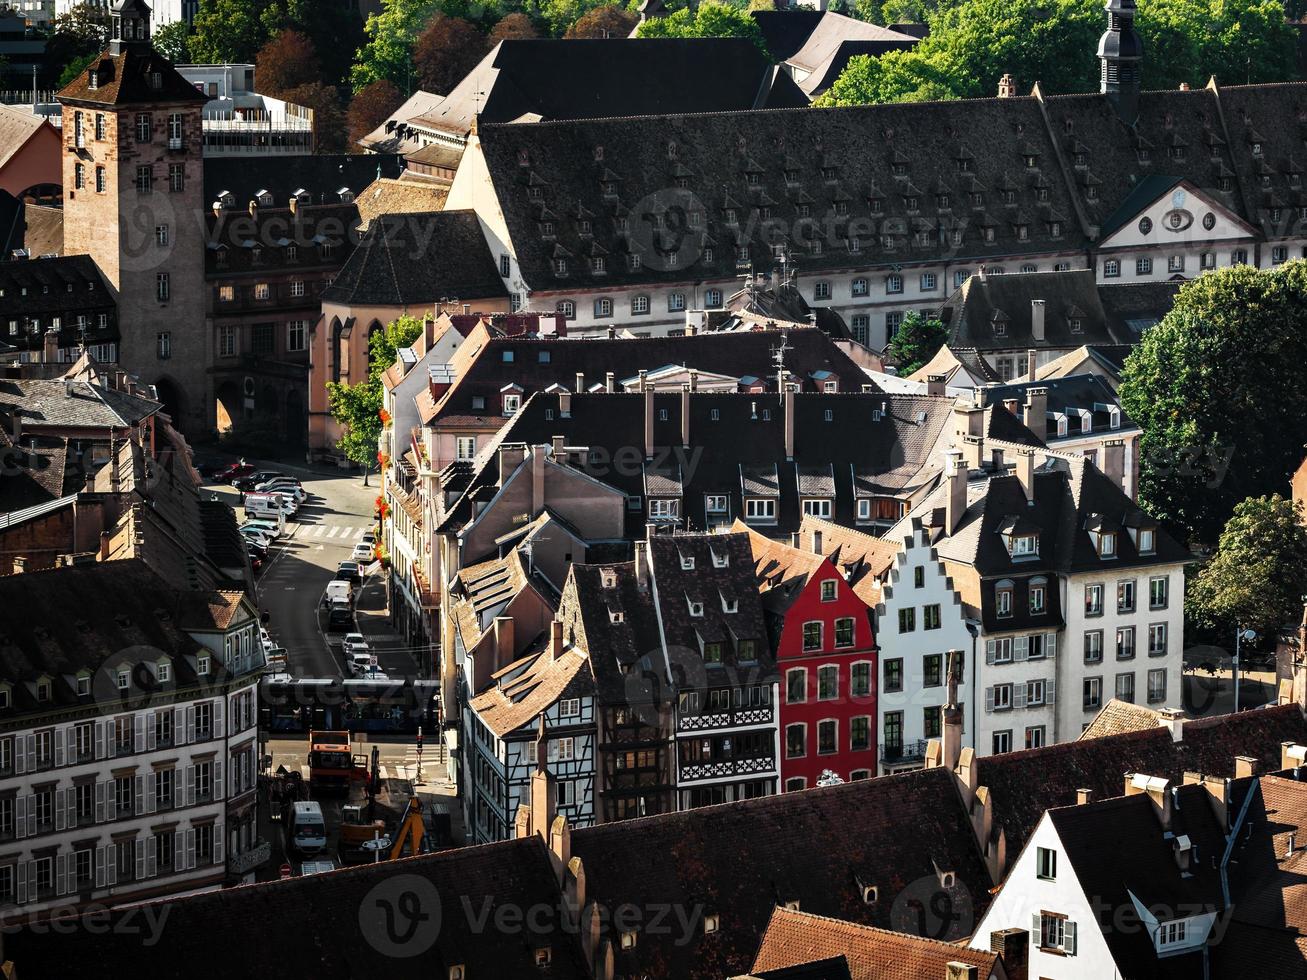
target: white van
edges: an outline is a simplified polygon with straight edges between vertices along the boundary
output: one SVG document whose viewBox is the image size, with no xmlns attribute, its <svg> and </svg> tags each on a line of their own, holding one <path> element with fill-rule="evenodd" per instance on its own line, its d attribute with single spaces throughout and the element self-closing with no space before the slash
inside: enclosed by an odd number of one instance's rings
<svg viewBox="0 0 1307 980">
<path fill-rule="evenodd" d="M 293 803 L 289 822 L 286 829 L 287 848 L 305 856 L 313 856 L 324 850 L 327 844 L 325 824 L 320 804 L 315 801 L 298 801 Z"/>
<path fill-rule="evenodd" d="M 350 583 L 348 581 L 336 579 L 328 582 L 326 589 L 326 595 L 331 604 L 339 600 L 352 604 L 352 591 Z"/>
<path fill-rule="evenodd" d="M 285 521 L 288 513 L 279 495 L 263 494 L 251 494 L 246 496 L 244 503 L 246 518 L 256 518 L 277 522 L 280 530 L 284 531 Z"/>
</svg>

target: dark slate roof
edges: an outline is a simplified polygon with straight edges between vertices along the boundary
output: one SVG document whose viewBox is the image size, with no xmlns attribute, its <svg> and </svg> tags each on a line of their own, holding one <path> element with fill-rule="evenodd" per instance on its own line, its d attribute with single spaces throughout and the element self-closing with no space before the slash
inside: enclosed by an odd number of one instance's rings
<svg viewBox="0 0 1307 980">
<path fill-rule="evenodd" d="M 599 699 L 603 704 L 648 706 L 668 704 L 670 696 L 667 680 L 667 666 L 651 590 L 647 583 L 642 589 L 633 561 L 607 564 L 572 565 L 569 585 L 565 587 L 560 616 L 579 618 Z M 605 571 L 613 575 L 613 585 L 605 589 L 603 584 Z"/>
<path fill-rule="evenodd" d="M 22 616 L 6 616 L 0 627 L 0 680 L 13 685 L 12 708 L 0 710 L 0 723 L 32 713 L 94 704 L 97 699 L 118 699 L 115 680 L 97 673 L 124 656 L 134 663 L 133 651 L 161 652 L 174 660 L 174 679 L 168 685 L 181 690 L 199 683 L 194 664 L 184 657 L 206 652 L 185 630 L 222 629 L 212 618 L 216 611 L 229 603 L 216 593 L 211 607 L 207 595 L 180 591 L 138 560 L 104 562 L 0 577 L 0 609 L 22 610 Z M 133 694 L 156 691 L 157 682 L 133 670 Z M 38 702 L 36 682 L 42 675 L 52 678 L 51 702 Z M 92 674 L 91 694 L 78 696 L 75 675 L 84 670 Z M 213 657 L 208 683 L 220 683 L 226 670 L 219 657 Z"/>
<path fill-rule="evenodd" d="M 294 212 L 282 202 L 280 206 L 258 208 L 253 215 L 245 206 L 205 213 L 208 244 L 205 257 L 206 271 L 210 276 L 221 277 L 261 270 L 266 274 L 278 271 L 311 271 L 324 268 L 339 268 L 357 245 L 360 220 L 357 207 L 352 203 L 331 203 L 298 207 Z M 319 245 L 329 245 L 334 248 L 325 259 Z M 286 246 L 295 246 L 294 262 L 288 256 Z M 257 265 L 253 257 L 256 246 L 261 250 Z"/>
<path fill-rule="evenodd" d="M 19 347 L 34 350 L 42 349 L 45 334 L 55 315 L 61 318 L 59 334 L 61 348 L 76 347 L 83 339 L 77 325 L 77 316 L 84 315 L 89 319 L 84 342 L 90 345 L 115 341 L 120 337 L 114 293 L 89 255 L 71 255 L 52 258 L 0 261 L 0 336 Z M 19 333 L 11 336 L 7 326 L 10 320 L 18 320 Z M 34 330 L 29 328 L 28 318 L 38 318 L 42 325 Z M 109 314 L 103 330 L 98 324 L 99 313 Z"/>
<path fill-rule="evenodd" d="M 1063 349 L 1100 344 L 1127 344 L 1137 342 L 1139 336 L 1129 334 L 1118 321 L 1109 321 L 1101 301 L 1093 270 L 973 275 L 947 300 L 940 317 L 950 329 L 949 345 L 983 350 Z M 1032 302 L 1037 299 L 1045 302 L 1045 340 L 1036 341 L 1032 332 Z M 1080 320 L 1080 332 L 1072 331 L 1071 319 Z M 1137 287 L 1128 285 L 1109 288 L 1133 292 Z"/>
<path fill-rule="evenodd" d="M 584 862 L 588 895 L 611 907 L 625 903 L 648 909 L 664 902 L 720 916 L 720 933 L 704 937 L 703 930 L 640 931 L 634 948 L 623 950 L 611 923 L 604 928 L 613 943 L 615 975 L 717 980 L 747 972 L 775 907 L 796 900 L 802 910 L 856 923 L 917 933 L 916 903 L 946 894 L 959 918 L 951 924 L 936 923 L 938 938 L 957 940 L 972 930 L 989 902 L 989 881 L 950 773 L 934 769 L 588 828 L 573 833 L 572 849 Z M 861 885 L 876 886 L 880 897 L 870 904 L 864 901 Z M 941 872 L 954 872 L 954 886 L 945 890 L 940 883 Z"/>
<path fill-rule="evenodd" d="M 690 449 L 681 449 L 681 393 L 654 394 L 655 412 L 667 411 L 667 419 L 655 418 L 654 441 L 662 455 L 681 463 L 685 489 L 681 514 L 691 531 L 708 528 L 704 494 L 727 495 L 729 512 L 719 517 L 727 525 L 743 513 L 741 469 L 776 468 L 779 482 L 778 524 L 760 529 L 770 534 L 784 534 L 799 529 L 803 511 L 797 488 L 797 463 L 832 462 L 836 481 L 833 520 L 852 526 L 856 521 L 853 469 L 887 476 L 902 471 L 917 475 L 931 467 L 931 451 L 953 414 L 953 399 L 911 395 L 855 394 L 799 394 L 795 396 L 795 461 L 785 460 L 783 408 L 775 395 L 697 393 L 691 395 Z M 498 435 L 503 443 L 548 444 L 554 435 L 563 435 L 567 447 L 590 447 L 574 465 L 591 476 L 632 496 L 643 496 L 643 466 L 622 464 L 629 452 L 641 456 L 644 444 L 644 396 L 638 393 L 572 395 L 570 417 L 561 415 L 558 394 L 536 393 Z M 498 471 L 497 453 L 483 459 L 468 492 L 452 509 L 444 527 L 454 530 L 471 516 L 471 499 L 481 487 L 495 485 Z M 644 538 L 645 510 L 627 511 L 627 537 Z M 850 431 L 860 432 L 858 439 L 847 438 Z"/>
<path fill-rule="evenodd" d="M 977 758 L 978 785 L 989 787 L 995 811 L 995 823 L 1005 834 L 1009 856 L 1025 845 L 1045 810 L 1074 804 L 1078 788 L 1089 788 L 1097 800 L 1118 796 L 1123 792 L 1125 773 L 1141 773 L 1182 783 L 1185 771 L 1220 777 L 1234 776 L 1235 756 L 1244 755 L 1258 759 L 1261 771 L 1273 771 L 1280 766 L 1280 747 L 1283 742 L 1307 743 L 1307 721 L 1295 703 L 1267 708 L 1184 721 L 1181 740 L 1176 742 L 1166 727 L 1094 739 L 1062 743 L 1044 748 Z"/>
<path fill-rule="evenodd" d="M 19 447 L 14 447 L 8 433 L 0 431 L 0 455 L 5 465 L 4 474 L 7 478 L 0 481 L 0 515 L 63 499 L 85 486 L 87 474 L 81 468 L 83 456 L 77 452 L 66 437 L 24 435 Z"/>
<path fill-rule="evenodd" d="M 1096 349 L 1103 352 L 1116 352 L 1117 363 L 1123 363 L 1126 355 L 1144 331 L 1162 319 L 1171 310 L 1181 282 L 1155 282 L 1124 285 L 1109 285 L 1100 287 L 1098 293 L 1106 322 L 1113 331 L 1127 338 L 1128 343 L 1121 345 L 1098 345 Z"/>
<path fill-rule="evenodd" d="M 348 262 L 324 292 L 323 301 L 345 304 L 399 306 L 431 304 L 446 296 L 469 300 L 507 297 L 507 291 L 473 210 L 387 214 L 374 220 Z"/>
<path fill-rule="evenodd" d="M 768 49 L 774 59 L 779 62 L 785 61 L 800 49 L 825 16 L 825 12 L 801 7 L 792 7 L 785 10 L 754 10 L 749 13 L 758 25 Z"/>
<path fill-rule="evenodd" d="M 1006 400 L 1015 400 L 1021 405 L 1025 404 L 1029 389 L 1042 389 L 1047 392 L 1046 407 L 1048 412 L 1070 414 L 1067 439 L 1084 436 L 1078 410 L 1086 410 L 1092 413 L 1092 433 L 1101 435 L 1116 432 L 1130 433 L 1138 429 L 1121 408 L 1118 398 L 1109 384 L 1099 375 L 1083 374 L 1032 382 L 987 386 L 981 389 L 981 396 L 985 404 L 1000 410 Z M 1044 426 L 1036 433 L 1050 446 L 1058 439 L 1056 419 L 1046 418 Z M 1116 406 L 1120 415 L 1117 429 L 1110 428 L 1110 411 L 1096 406 Z M 1010 418 L 1014 418 L 1011 413 L 1003 412 Z"/>
<path fill-rule="evenodd" d="M 7 418 L 16 412 L 21 414 L 25 426 L 36 428 L 96 428 L 121 430 L 135 426 L 161 409 L 161 404 L 149 398 L 85 381 L 28 378 L 24 379 L 0 378 L 0 415 Z"/>
<path fill-rule="evenodd" d="M 798 111 L 780 110 L 544 123 L 532 126 L 485 125 L 480 133 L 489 171 L 525 276 L 535 290 L 636 282 L 734 278 L 738 237 L 757 268 L 770 264 L 767 221 L 746 221 L 754 207 L 769 206 L 806 271 L 887 267 L 921 261 L 981 262 L 992 256 L 1038 255 L 1080 250 L 1101 237 L 1101 229 L 1139 182 L 1151 174 L 1181 178 L 1269 236 L 1289 234 L 1270 225 L 1269 210 L 1279 198 L 1289 217 L 1299 192 L 1291 183 L 1302 145 L 1297 118 L 1307 97 L 1303 82 L 1141 94 L 1137 127 L 1126 127 L 1103 94 L 893 104 Z M 632 246 L 619 235 L 615 219 L 648 208 L 703 210 L 702 231 L 655 240 L 647 225 L 632 221 Z M 643 266 L 632 273 L 625 262 L 596 275 L 580 260 L 558 277 L 551 266 L 557 248 L 586 259 L 596 243 L 613 256 L 630 247 L 643 250 Z M 817 229 L 843 194 L 848 208 L 820 256 L 811 254 L 797 208 L 807 203 Z M 843 246 L 844 228 L 858 219 L 869 231 L 855 262 Z M 579 203 L 593 214 L 594 241 L 583 239 L 573 218 Z M 555 222 L 556 241 L 544 241 L 538 232 L 541 219 Z M 1177 138 L 1187 146 L 1182 159 L 1166 152 Z M 715 244 L 714 260 L 703 259 L 704 236 Z M 727 223 L 725 209 L 737 210 L 738 228 Z M 954 227 L 964 232 L 960 247 L 950 243 Z M 917 198 L 918 213 L 906 210 L 909 197 Z M 937 194 L 947 191 L 949 206 L 941 207 Z M 994 228 L 994 239 L 985 241 L 983 227 Z M 885 233 L 894 236 L 890 249 L 880 239 Z M 1272 187 L 1260 189 L 1264 169 Z M 919 245 L 912 232 L 927 233 Z"/>
<path fill-rule="evenodd" d="M 232 194 L 237 208 L 244 209 L 263 190 L 270 191 L 275 207 L 285 207 L 300 189 L 308 191 L 314 204 L 339 203 L 338 191 L 346 187 L 357 197 L 378 177 L 398 177 L 403 169 L 402 157 L 392 154 L 312 154 L 314 155 L 206 157 L 204 161 L 204 183 L 205 205 L 212 204 L 224 190 Z"/>
<path fill-rule="evenodd" d="M 707 670 L 705 685 L 718 687 L 724 678 L 729 683 L 767 683 L 778 678 L 768 636 L 747 533 L 655 535 L 649 542 L 662 629 L 673 672 L 682 690 L 695 685 Z M 701 658 L 706 643 L 722 643 L 723 661 L 721 668 L 703 665 Z M 756 657 L 746 660 L 738 655 L 738 641 L 753 641 Z M 691 615 L 690 602 L 702 603 L 702 616 Z M 735 602 L 737 612 L 725 613 L 723 604 Z"/>
<path fill-rule="evenodd" d="M 547 39 L 502 40 L 444 99 L 413 119 L 412 123 L 466 134 L 475 115 L 479 124 L 510 123 L 526 115 L 546 120 L 645 116 L 670 113 L 727 111 L 807 106 L 808 100 L 785 72 L 776 72 L 753 42 L 744 38 L 679 38 Z"/>
<path fill-rule="evenodd" d="M 478 847 L 467 847 L 399 861 L 204 893 L 158 905 L 150 912 L 165 915 L 169 926 L 155 935 L 142 930 L 115 930 L 117 941 L 109 943 L 88 929 L 71 930 L 68 936 L 32 932 L 7 937 L 6 956 L 23 962 L 32 976 L 59 976 L 69 962 L 96 962 L 107 977 L 135 975 L 180 980 L 217 980 L 267 971 L 270 942 L 213 944 L 213 923 L 237 915 L 275 930 L 276 957 L 297 965 L 294 971 L 326 980 L 348 980 L 391 972 L 400 961 L 416 975 L 445 978 L 453 965 L 463 965 L 469 978 L 541 977 L 549 980 L 588 978 L 573 932 L 560 923 L 552 866 L 539 836 Z M 401 901 L 430 918 L 430 932 L 397 934 L 386 916 Z M 483 909 L 494 916 L 497 909 L 553 909 L 554 915 L 525 915 L 509 935 L 480 919 Z M 536 967 L 535 949 L 550 946 L 549 966 Z"/>
<path fill-rule="evenodd" d="M 1131 907 L 1133 897 L 1163 923 L 1205 911 L 1214 912 L 1223 908 L 1220 874 L 1209 858 L 1225 853 L 1224 829 L 1214 815 L 1208 790 L 1200 784 L 1178 786 L 1168 829 L 1162 826 L 1158 809 L 1148 795 L 1141 793 L 1050 810 L 1048 815 L 1081 889 L 1097 907 L 1118 909 Z M 1147 930 L 1112 928 L 1110 917 L 1099 923 L 1117 969 L 1124 978 L 1156 976 L 1159 959 Z M 1163 835 L 1168 831 L 1177 836 L 1188 836 L 1198 858 L 1183 872 L 1177 861 L 1174 842 Z M 1195 952 L 1186 965 L 1201 973 L 1202 955 Z M 1102 831 L 1110 826 L 1110 836 Z"/>
<path fill-rule="evenodd" d="M 739 377 L 751 375 L 763 379 L 774 392 L 776 375 L 772 355 L 782 336 L 772 331 L 723 334 L 711 333 L 676 337 L 571 339 L 555 337 L 516 337 L 491 339 L 437 406 L 437 419 L 499 413 L 499 393 L 506 384 L 517 383 L 527 395 L 559 384 L 570 391 L 576 387 L 576 375 L 583 374 L 586 387 L 605 383 L 606 372 L 614 372 L 616 384 L 638 375 L 639 370 L 651 371 L 674 364 L 703 372 Z M 868 378 L 861 368 L 821 330 L 805 329 L 786 332 L 786 366 L 804 390 L 821 390 L 809 378 L 819 370 L 833 373 L 842 391 L 859 391 Z M 486 409 L 474 409 L 472 398 L 485 398 Z M 512 352 L 512 362 L 505 362 L 505 352 Z M 337 280 L 338 286 L 348 269 Z"/>
<path fill-rule="evenodd" d="M 166 58 L 144 45 L 125 45 L 118 55 L 108 49 L 74 78 L 56 97 L 65 104 L 99 106 L 202 104 L 209 100 L 194 85 L 181 76 Z M 157 88 L 151 84 L 151 76 L 158 73 L 162 84 Z M 98 84 L 92 88 L 91 77 L 94 72 L 98 77 Z"/>
</svg>

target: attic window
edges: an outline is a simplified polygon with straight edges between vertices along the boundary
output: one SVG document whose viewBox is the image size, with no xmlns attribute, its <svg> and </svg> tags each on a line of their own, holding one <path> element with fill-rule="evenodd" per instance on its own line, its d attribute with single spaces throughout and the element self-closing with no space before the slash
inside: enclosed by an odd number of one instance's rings
<svg viewBox="0 0 1307 980">
<path fill-rule="evenodd" d="M 610 623 L 615 624 L 619 624 L 624 623 L 625 619 L 624 611 L 610 609 L 609 612 Z"/>
<path fill-rule="evenodd" d="M 8 710 L 11 706 L 11 693 L 9 688 L 5 687 L 0 688 L 0 710 Z"/>
<path fill-rule="evenodd" d="M 130 673 L 126 670 L 119 670 L 116 674 L 116 686 L 119 691 L 125 691 L 129 689 L 130 683 Z"/>
<path fill-rule="evenodd" d="M 163 76 L 161 72 L 152 72 L 150 75 L 150 86 L 152 89 L 159 90 L 163 88 Z"/>
<path fill-rule="evenodd" d="M 784 908 L 789 911 L 800 911 L 800 901 L 796 899 L 784 902 Z"/>
<path fill-rule="evenodd" d="M 604 147 L 601 145 L 595 145 L 593 152 L 593 159 L 598 162 L 604 160 Z"/>
<path fill-rule="evenodd" d="M 692 570 L 695 566 L 695 560 L 693 556 L 683 556 L 681 558 L 681 568 L 685 570 Z"/>
<path fill-rule="evenodd" d="M 704 608 L 703 603 L 693 600 L 687 598 L 689 613 L 691 617 L 699 618 L 704 615 Z"/>
<path fill-rule="evenodd" d="M 1071 317 L 1068 321 L 1069 330 L 1073 333 L 1081 333 L 1083 330 L 1083 320 L 1079 317 Z"/>
<path fill-rule="evenodd" d="M 466 976 L 465 971 L 465 967 L 462 965 L 454 965 L 449 968 L 448 980 L 465 980 Z"/>
<path fill-rule="evenodd" d="M 722 604 L 723 612 L 729 614 L 733 614 L 738 612 L 738 600 L 734 599 L 727 599 L 724 595 L 722 598 Z"/>
<path fill-rule="evenodd" d="M 623 950 L 635 949 L 637 938 L 637 934 L 633 931 L 625 931 L 621 933 L 620 941 L 620 945 Z"/>
<path fill-rule="evenodd" d="M 80 674 L 76 680 L 76 689 L 78 697 L 85 697 L 90 695 L 91 691 L 91 679 L 89 674 Z"/>
<path fill-rule="evenodd" d="M 528 150 L 524 149 L 519 149 L 517 157 L 519 165 L 524 166 L 530 166 L 530 155 Z"/>
<path fill-rule="evenodd" d="M 1092 533 L 1095 540 L 1095 546 L 1100 558 L 1106 559 L 1115 557 L 1117 553 L 1117 549 L 1116 534 L 1113 532 L 1104 531 Z"/>
<path fill-rule="evenodd" d="M 714 567 L 719 568 L 724 568 L 729 566 L 729 556 L 726 554 L 720 554 L 713 552 L 712 554 Z"/>
<path fill-rule="evenodd" d="M 51 685 L 49 680 L 39 680 L 37 686 L 37 699 L 41 702 L 47 702 L 51 700 Z"/>
<path fill-rule="evenodd" d="M 99 84 L 99 73 L 98 69 L 93 68 L 88 71 L 88 83 L 89 89 L 93 91 L 98 90 Z"/>
<path fill-rule="evenodd" d="M 710 914 L 704 916 L 703 926 L 705 935 L 710 935 L 716 933 L 719 929 L 720 925 L 719 916 L 715 914 Z"/>
<path fill-rule="evenodd" d="M 551 961 L 551 951 L 550 947 L 542 947 L 536 949 L 534 954 L 535 964 L 537 967 L 542 969 L 548 967 Z"/>
<path fill-rule="evenodd" d="M 601 573 L 601 584 L 602 588 L 609 589 L 615 588 L 617 584 L 617 579 L 615 571 L 611 569 L 604 569 Z"/>
</svg>

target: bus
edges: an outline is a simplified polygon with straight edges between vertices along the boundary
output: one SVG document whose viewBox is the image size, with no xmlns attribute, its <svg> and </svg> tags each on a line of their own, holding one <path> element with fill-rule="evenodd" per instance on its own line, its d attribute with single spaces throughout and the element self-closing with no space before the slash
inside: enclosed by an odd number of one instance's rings
<svg viewBox="0 0 1307 980">
<path fill-rule="evenodd" d="M 387 734 L 410 734 L 439 731 L 439 681 L 405 679 L 383 680 L 317 678 L 297 679 L 283 675 L 264 677 L 260 684 L 260 730 L 269 735 L 298 733 L 307 735 L 312 730 L 342 730 L 354 733 Z"/>
</svg>

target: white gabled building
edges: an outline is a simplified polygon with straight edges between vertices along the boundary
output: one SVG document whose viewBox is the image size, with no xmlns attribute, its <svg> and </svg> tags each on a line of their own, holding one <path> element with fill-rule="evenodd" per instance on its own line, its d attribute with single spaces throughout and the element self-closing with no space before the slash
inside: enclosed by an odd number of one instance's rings
<svg viewBox="0 0 1307 980">
<path fill-rule="evenodd" d="M 0 643 L 0 908 L 20 917 L 42 917 L 53 910 L 140 901 L 234 883 L 267 858 L 267 844 L 257 839 L 255 795 L 258 766 L 256 684 L 264 663 L 256 608 L 242 592 L 179 592 L 135 559 L 56 569 L 0 579 Z"/>
<path fill-rule="evenodd" d="M 992 932 L 1007 929 L 1029 930 L 1029 977 L 1089 980 L 1112 977 L 1133 980 L 1163 976 L 1204 976 L 1209 972 L 1205 946 L 1216 938 L 1213 928 L 1230 899 L 1223 885 L 1230 852 L 1226 835 L 1235 836 L 1248 809 L 1227 803 L 1227 779 L 1173 786 L 1164 778 L 1126 773 L 1124 796 L 1094 802 L 1083 789 L 1079 804 L 1046 811 L 975 931 L 974 948 L 983 948 Z"/>
</svg>

